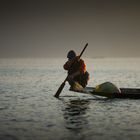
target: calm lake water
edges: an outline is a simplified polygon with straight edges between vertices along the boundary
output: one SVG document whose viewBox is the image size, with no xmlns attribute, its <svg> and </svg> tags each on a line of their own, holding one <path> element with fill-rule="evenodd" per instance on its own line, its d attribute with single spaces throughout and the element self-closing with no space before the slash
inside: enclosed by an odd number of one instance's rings
<svg viewBox="0 0 140 140">
<path fill-rule="evenodd" d="M 63 64 L 67 59 L 0 59 L 0 140 L 72 140 L 106 140 L 138 140 L 140 137 L 140 100 L 120 99 L 110 99 L 98 98 L 90 95 L 86 95 L 69 91 L 69 86 L 67 83 L 61 94 L 59 100 L 53 96 L 62 82 L 63 82 L 67 74 L 67 72 L 63 70 Z M 88 86 L 95 86 L 104 82 L 109 81 L 114 83 L 119 87 L 140 87 L 140 58 L 103 58 L 99 59 L 84 59 L 87 64 L 87 69 L 90 74 L 90 78 Z"/>
</svg>

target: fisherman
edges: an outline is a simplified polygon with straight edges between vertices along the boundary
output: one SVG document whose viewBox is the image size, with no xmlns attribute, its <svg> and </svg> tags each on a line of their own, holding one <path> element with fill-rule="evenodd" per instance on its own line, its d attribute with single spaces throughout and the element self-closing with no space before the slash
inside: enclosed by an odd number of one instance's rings
<svg viewBox="0 0 140 140">
<path fill-rule="evenodd" d="M 78 55 L 77 57 L 75 51 L 71 50 L 70 50 L 67 55 L 68 61 L 64 64 L 63 68 L 68 71 L 68 76 L 67 80 L 69 83 L 71 87 L 70 86 L 70 90 L 75 90 L 75 85 L 79 84 L 78 85 L 78 87 L 83 88 L 85 88 L 88 82 L 89 78 L 89 74 L 86 70 L 86 66 L 84 61 L 81 59 L 80 58 Z"/>
</svg>

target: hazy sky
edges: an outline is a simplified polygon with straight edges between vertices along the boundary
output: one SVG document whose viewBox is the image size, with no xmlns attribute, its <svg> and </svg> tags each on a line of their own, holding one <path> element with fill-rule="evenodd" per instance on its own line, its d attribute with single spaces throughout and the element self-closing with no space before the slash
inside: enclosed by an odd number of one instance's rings
<svg viewBox="0 0 140 140">
<path fill-rule="evenodd" d="M 0 57 L 65 57 L 68 50 L 73 49 L 79 53 L 87 42 L 89 43 L 88 49 L 86 51 L 84 57 L 121 57 L 126 56 L 135 57 L 133 56 L 140 57 L 140 0 L 87 0 L 37 0 L 1 0 L 0 3 Z"/>
</svg>

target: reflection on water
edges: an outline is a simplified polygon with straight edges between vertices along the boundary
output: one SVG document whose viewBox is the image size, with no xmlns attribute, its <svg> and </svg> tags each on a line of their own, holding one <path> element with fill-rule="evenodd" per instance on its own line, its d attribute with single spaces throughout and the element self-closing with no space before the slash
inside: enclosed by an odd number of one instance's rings
<svg viewBox="0 0 140 140">
<path fill-rule="evenodd" d="M 61 83 L 66 77 L 67 73 L 62 70 L 62 66 L 66 59 L 0 59 L 0 131 L 0 140 L 50 140 L 100 140 L 116 140 L 120 139 L 127 140 L 139 140 L 140 134 L 140 100 L 123 100 L 119 99 L 109 100 L 97 98 L 82 94 L 69 92 L 69 86 L 67 83 L 60 96 L 61 101 L 53 97 Z M 93 87 L 106 81 L 110 81 L 119 87 L 140 87 L 140 58 L 132 59 L 117 59 L 89 59 L 85 60 L 87 64 L 87 68 L 90 74 L 89 86 Z"/>
<path fill-rule="evenodd" d="M 66 128 L 69 129 L 73 130 L 77 130 L 77 131 L 83 128 L 83 126 L 84 128 L 87 123 L 88 125 L 88 122 L 86 118 L 87 118 L 87 110 L 89 107 L 90 102 L 87 100 L 83 100 L 77 99 L 79 100 L 69 100 L 69 101 L 65 103 L 65 109 L 63 110 L 64 112 L 64 118 L 66 121 Z"/>
</svg>

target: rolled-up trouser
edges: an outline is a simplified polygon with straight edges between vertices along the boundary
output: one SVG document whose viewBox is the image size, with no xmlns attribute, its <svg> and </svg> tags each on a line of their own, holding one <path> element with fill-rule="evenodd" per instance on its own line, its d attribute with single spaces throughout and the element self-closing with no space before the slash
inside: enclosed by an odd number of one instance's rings
<svg viewBox="0 0 140 140">
<path fill-rule="evenodd" d="M 89 73 L 86 71 L 85 73 L 77 76 L 71 81 L 70 80 L 68 81 L 71 86 L 73 86 L 74 82 L 78 82 L 81 86 L 82 84 L 82 87 L 86 87 L 87 84 L 89 79 Z"/>
</svg>

